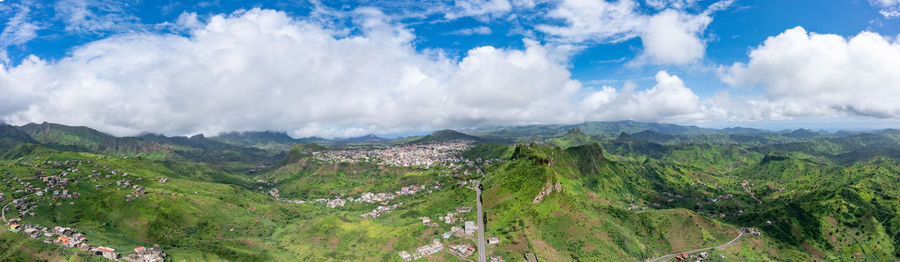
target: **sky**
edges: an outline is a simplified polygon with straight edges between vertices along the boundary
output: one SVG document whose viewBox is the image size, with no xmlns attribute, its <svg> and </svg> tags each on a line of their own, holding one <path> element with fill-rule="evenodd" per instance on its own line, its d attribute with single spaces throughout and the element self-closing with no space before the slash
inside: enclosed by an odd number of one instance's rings
<svg viewBox="0 0 900 262">
<path fill-rule="evenodd" d="M 274 130 L 295 136 L 349 137 L 373 133 L 383 135 L 412 134 L 435 130 L 535 124 L 569 124 L 590 121 L 634 120 L 716 127 L 798 128 L 859 130 L 900 127 L 900 0 L 803 1 L 799 0 L 588 0 L 262 1 L 154 1 L 80 0 L 34 1 L 0 0 L 0 121 L 12 124 L 50 122 L 91 127 L 121 137 L 149 132 L 171 135 L 215 134 L 226 131 Z"/>
</svg>

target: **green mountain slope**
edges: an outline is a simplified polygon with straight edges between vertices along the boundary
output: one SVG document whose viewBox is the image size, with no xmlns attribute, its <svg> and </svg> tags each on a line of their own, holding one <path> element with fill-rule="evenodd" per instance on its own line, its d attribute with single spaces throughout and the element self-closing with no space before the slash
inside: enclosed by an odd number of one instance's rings
<svg viewBox="0 0 900 262">
<path fill-rule="evenodd" d="M 31 143 L 38 143 L 27 134 L 19 130 L 14 126 L 0 123 L 0 154 L 15 147 L 20 144 Z"/>
<path fill-rule="evenodd" d="M 170 148 L 157 143 L 144 141 L 134 138 L 118 138 L 87 127 L 79 126 L 69 126 L 44 122 L 41 124 L 30 123 L 19 127 L 19 129 L 28 134 L 37 141 L 44 144 L 58 148 L 72 150 L 80 150 L 106 154 L 112 154 L 124 156 L 132 156 L 157 153 L 162 154 L 171 153 Z"/>
<path fill-rule="evenodd" d="M 456 131 L 452 130 L 439 130 L 432 133 L 421 138 L 408 142 L 411 144 L 420 144 L 437 143 L 448 142 L 465 141 L 480 142 L 484 140 L 482 138 L 470 135 Z"/>
<path fill-rule="evenodd" d="M 496 251 L 508 257 L 518 254 L 533 252 L 543 259 L 550 261 L 577 260 L 642 260 L 673 252 L 724 243 L 738 235 L 738 231 L 735 227 L 716 221 L 710 220 L 686 209 L 657 210 L 638 213 L 628 211 L 616 203 L 629 198 L 633 194 L 641 194 L 641 190 L 599 189 L 602 185 L 585 186 L 583 182 L 590 172 L 603 173 L 617 169 L 613 163 L 602 158 L 602 150 L 596 146 L 576 147 L 561 151 L 547 147 L 536 147 L 519 145 L 510 160 L 491 169 L 485 183 L 485 204 L 488 211 L 487 227 L 490 232 L 501 236 L 505 241 Z M 539 203 L 535 203 L 540 192 L 546 192 L 550 191 Z M 653 182 L 640 179 L 634 182 Z"/>
</svg>

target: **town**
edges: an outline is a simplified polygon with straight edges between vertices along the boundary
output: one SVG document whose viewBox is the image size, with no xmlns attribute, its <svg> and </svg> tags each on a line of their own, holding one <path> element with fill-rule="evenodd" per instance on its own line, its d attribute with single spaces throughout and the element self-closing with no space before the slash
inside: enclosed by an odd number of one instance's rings
<svg viewBox="0 0 900 262">
<path fill-rule="evenodd" d="M 471 142 L 464 141 L 462 142 L 449 142 L 429 144 L 424 144 L 393 146 L 381 149 L 365 149 L 367 148 L 321 151 L 313 152 L 314 157 L 318 160 L 335 163 L 343 163 L 366 162 L 380 160 L 378 164 L 406 167 L 423 167 L 428 168 L 433 166 L 442 164 L 451 167 L 462 160 L 457 153 L 470 147 Z"/>
</svg>

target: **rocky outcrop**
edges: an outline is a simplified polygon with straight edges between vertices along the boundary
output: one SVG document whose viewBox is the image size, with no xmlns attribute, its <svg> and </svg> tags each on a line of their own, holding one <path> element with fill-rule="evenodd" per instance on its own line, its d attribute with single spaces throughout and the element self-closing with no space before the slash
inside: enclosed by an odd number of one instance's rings
<svg viewBox="0 0 900 262">
<path fill-rule="evenodd" d="M 549 180 L 548 180 L 545 186 L 538 194 L 534 199 L 532 203 L 537 204 L 541 202 L 544 198 L 554 191 L 559 192 L 563 191 L 560 182 L 558 181 L 554 184 Z"/>
</svg>

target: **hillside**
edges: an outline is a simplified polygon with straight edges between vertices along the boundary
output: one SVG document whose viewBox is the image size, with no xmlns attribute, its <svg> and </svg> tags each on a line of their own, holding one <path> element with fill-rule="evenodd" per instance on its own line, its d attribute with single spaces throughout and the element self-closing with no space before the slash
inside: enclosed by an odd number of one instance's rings
<svg viewBox="0 0 900 262">
<path fill-rule="evenodd" d="M 287 133 L 281 132 L 263 131 L 259 132 L 249 131 L 247 132 L 226 132 L 210 138 L 209 139 L 234 145 L 249 147 L 254 147 L 269 150 L 286 151 L 290 149 L 293 144 L 301 142 L 287 135 Z"/>
<path fill-rule="evenodd" d="M 569 130 L 566 134 L 560 137 L 554 138 L 547 141 L 548 144 L 564 148 L 594 143 L 598 141 L 585 134 L 578 128 L 574 128 Z"/>
<path fill-rule="evenodd" d="M 21 131 L 14 126 L 0 123 L 0 154 L 15 147 L 16 145 L 28 143 L 39 143 L 31 138 L 28 134 Z"/>
<path fill-rule="evenodd" d="M 551 261 L 574 260 L 643 260 L 669 253 L 727 242 L 739 234 L 737 228 L 718 221 L 712 220 L 685 209 L 658 210 L 636 213 L 625 209 L 617 202 L 628 198 L 629 191 L 594 191 L 584 187 L 583 178 L 615 163 L 603 159 L 601 148 L 594 146 L 583 146 L 561 151 L 545 147 L 532 147 L 519 145 L 510 160 L 491 169 L 485 184 L 485 205 L 489 211 L 487 228 L 494 234 L 502 236 L 501 245 L 493 251 L 510 258 L 515 254 L 534 253 L 543 259 Z"/>
<path fill-rule="evenodd" d="M 132 156 L 155 153 L 166 154 L 171 152 L 170 148 L 156 143 L 144 141 L 134 138 L 120 138 L 109 135 L 87 127 L 79 126 L 69 126 L 44 122 L 41 124 L 30 123 L 17 128 L 28 134 L 34 139 L 41 143 L 59 148 L 66 148 L 72 150 L 80 150 L 98 153 L 119 155 L 126 156 Z"/>
<path fill-rule="evenodd" d="M 408 142 L 411 144 L 427 144 L 432 143 L 455 142 L 465 141 L 476 142 L 481 142 L 485 140 L 481 138 L 456 131 L 452 130 L 439 130 L 432 133 L 421 138 Z"/>
</svg>

